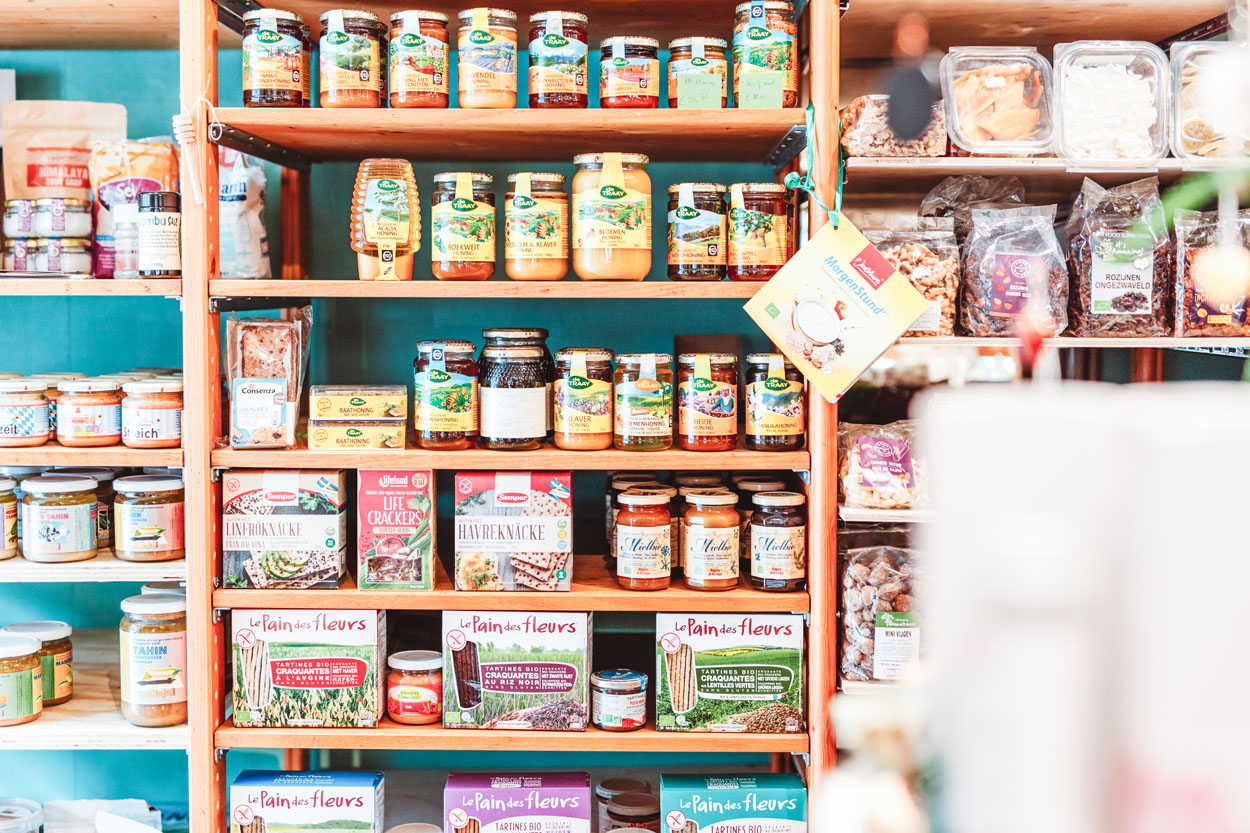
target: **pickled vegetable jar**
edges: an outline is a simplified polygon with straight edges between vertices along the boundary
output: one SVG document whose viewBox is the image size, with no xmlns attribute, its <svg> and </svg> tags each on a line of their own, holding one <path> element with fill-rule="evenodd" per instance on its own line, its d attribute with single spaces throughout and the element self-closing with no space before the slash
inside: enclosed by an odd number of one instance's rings
<svg viewBox="0 0 1250 833">
<path fill-rule="evenodd" d="M 73 693 L 73 677 L 72 673 L 73 653 L 71 638 L 73 629 L 64 621 L 45 620 L 20 623 L 4 627 L 0 634 L 38 639 L 41 644 L 37 654 L 41 662 L 42 702 L 44 707 L 58 705 L 71 700 Z"/>
<path fill-rule="evenodd" d="M 388 25 L 371 12 L 355 9 L 335 9 L 321 13 L 320 20 L 323 27 L 319 52 L 319 103 L 322 108 L 374 108 L 382 106 L 384 98 L 385 76 L 383 68 L 383 56 L 387 51 Z"/>
<path fill-rule="evenodd" d="M 435 190 L 432 197 L 431 238 L 431 261 L 434 276 L 441 280 L 487 280 L 495 273 L 495 197 L 492 190 L 493 176 L 483 173 L 447 172 L 434 175 Z"/>
<path fill-rule="evenodd" d="M 586 108 L 588 104 L 587 65 L 588 39 L 588 18 L 584 14 L 566 11 L 545 11 L 530 16 L 529 55 L 529 105 L 531 109 L 557 109 Z"/>
<path fill-rule="evenodd" d="M 481 401 L 481 418 L 479 446 L 491 450 L 531 450 L 540 448 L 547 432 L 548 380 L 541 349 L 534 347 L 486 347 L 483 352 L 480 389 Z"/>
<path fill-rule="evenodd" d="M 795 591 L 804 588 L 806 572 L 806 518 L 804 508 L 805 496 L 796 492 L 771 491 L 755 493 L 751 498 L 755 509 L 749 521 L 750 581 L 755 588 L 771 591 Z"/>
<path fill-rule="evenodd" d="M 186 596 L 172 594 L 134 595 L 122 601 L 121 606 L 124 615 L 120 623 L 120 668 L 121 709 L 123 716 L 134 725 L 148 727 L 181 725 L 187 721 L 186 626 Z"/>
<path fill-rule="evenodd" d="M 121 438 L 121 407 L 120 384 L 116 381 L 84 379 L 58 383 L 59 396 L 57 408 L 57 440 L 63 447 L 87 447 L 117 445 Z"/>
<path fill-rule="evenodd" d="M 734 88 L 738 106 L 743 106 L 744 76 L 763 73 L 776 73 L 764 83 L 771 88 L 780 87 L 780 107 L 794 107 L 798 105 L 798 87 L 799 61 L 797 39 L 798 28 L 793 18 L 793 4 L 784 0 L 752 0 L 736 5 L 733 41 Z"/>
<path fill-rule="evenodd" d="M 712 281 L 724 279 L 727 273 L 727 247 L 726 230 L 727 218 L 724 199 L 725 186 L 713 183 L 679 183 L 668 187 L 668 276 L 670 280 L 705 280 Z"/>
<path fill-rule="evenodd" d="M 806 429 L 803 376 L 781 353 L 755 353 L 747 356 L 746 381 L 746 420 L 745 443 L 748 448 L 759 451 L 790 451 L 802 448 Z"/>
<path fill-rule="evenodd" d="M 115 493 L 115 551 L 118 558 L 127 561 L 165 561 L 185 558 L 185 542 L 184 523 L 185 496 L 182 479 L 160 475 L 137 475 L 117 479 L 114 483 Z"/>
<path fill-rule="evenodd" d="M 507 277 L 513 280 L 562 280 L 568 275 L 569 267 L 568 221 L 569 201 L 564 189 L 564 174 L 540 172 L 510 173 L 507 178 L 510 187 L 505 199 L 505 270 Z"/>
<path fill-rule="evenodd" d="M 95 479 L 69 475 L 43 475 L 25 480 L 23 486 L 25 493 L 22 504 L 22 556 L 31 562 L 67 562 L 91 559 L 97 554 Z"/>
<path fill-rule="evenodd" d="M 35 721 L 42 713 L 42 663 L 38 654 L 41 644 L 39 639 L 27 636 L 0 634 L 0 728 Z"/>
<path fill-rule="evenodd" d="M 791 209 L 789 195 L 784 185 L 773 183 L 736 183 L 730 186 L 730 204 L 728 216 L 728 275 L 731 280 L 768 280 L 789 260 L 791 248 Z"/>
<path fill-rule="evenodd" d="M 669 42 L 668 84 L 667 88 L 668 106 L 673 109 L 684 105 L 679 93 L 683 84 L 681 79 L 693 76 L 705 76 L 720 77 L 720 108 L 728 105 L 728 63 L 726 55 L 728 43 L 720 38 L 702 37 L 684 37 Z M 701 102 L 697 106 L 708 106 Z M 696 105 L 686 104 L 687 107 Z"/>
<path fill-rule="evenodd" d="M 388 54 L 388 82 L 390 106 L 397 109 L 434 108 L 448 108 L 449 102 L 448 15 L 436 11 L 420 10 L 406 10 L 392 14 Z"/>
<path fill-rule="evenodd" d="M 611 448 L 613 443 L 612 413 L 613 380 L 612 351 L 602 348 L 565 348 L 556 353 L 556 378 L 554 392 L 554 443 L 558 448 L 573 450 L 602 450 Z"/>
<path fill-rule="evenodd" d="M 619 36 L 600 41 L 600 107 L 607 109 L 645 109 L 658 108 L 660 99 L 660 73 L 658 55 L 659 43 L 656 39 L 645 37 L 623 37 Z"/>
<path fill-rule="evenodd" d="M 737 358 L 731 354 L 713 353 L 683 354 L 679 357 L 678 388 L 678 438 L 680 447 L 686 450 L 703 451 L 728 451 L 737 448 L 737 407 L 738 377 Z"/>
<path fill-rule="evenodd" d="M 572 207 L 573 269 L 582 280 L 644 280 L 651 269 L 651 182 L 644 169 L 649 162 L 647 155 L 609 152 L 578 155 L 573 159 L 578 168 L 572 183 Z"/>
<path fill-rule="evenodd" d="M 45 394 L 47 383 L 39 380 L 23 379 L 0 380 L 0 447 L 13 447 L 36 446 L 44 444 L 49 439 L 49 404 Z"/>
<path fill-rule="evenodd" d="M 615 531 L 618 584 L 632 590 L 662 590 L 671 585 L 671 518 L 669 510 L 669 496 L 662 491 L 636 488 L 621 493 L 617 498 L 621 508 L 617 516 Z"/>
<path fill-rule="evenodd" d="M 614 444 L 617 449 L 635 451 L 657 451 L 671 448 L 673 440 L 673 376 L 671 355 L 660 353 L 633 353 L 617 355 L 617 368 L 614 381 Z"/>
<path fill-rule="evenodd" d="M 424 449 L 443 450 L 459 450 L 472 447 L 478 438 L 478 366 L 474 359 L 475 347 L 471 342 L 453 340 L 444 342 L 424 341 L 418 344 L 418 355 L 414 363 L 414 417 L 417 446 Z"/>
<path fill-rule="evenodd" d="M 242 76 L 243 100 L 245 107 L 307 107 L 309 53 L 302 16 L 279 9 L 256 9 L 243 14 Z"/>
<path fill-rule="evenodd" d="M 516 13 L 505 9 L 478 7 L 459 12 L 458 53 L 458 104 L 463 109 L 511 109 L 517 105 L 517 50 Z"/>
<path fill-rule="evenodd" d="M 683 549 L 681 560 L 687 587 L 700 590 L 728 590 L 737 587 L 739 574 L 739 517 L 735 508 L 737 497 L 724 488 L 686 490 L 684 495 L 685 507 L 682 519 L 681 545 Z"/>
</svg>

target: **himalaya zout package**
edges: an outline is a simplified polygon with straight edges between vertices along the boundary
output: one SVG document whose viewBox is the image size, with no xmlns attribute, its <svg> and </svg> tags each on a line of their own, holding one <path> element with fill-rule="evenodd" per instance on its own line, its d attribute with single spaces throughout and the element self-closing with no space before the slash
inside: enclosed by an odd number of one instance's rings
<svg viewBox="0 0 1250 833">
<path fill-rule="evenodd" d="M 444 833 L 590 833 L 591 793 L 588 773 L 565 772 L 557 773 L 452 773 L 448 775 L 444 795 Z"/>
<path fill-rule="evenodd" d="M 691 775 L 661 775 L 661 814 L 664 833 L 804 833 L 806 829 L 806 788 L 800 778 L 793 774 L 760 774 L 715 776 Z"/>
<path fill-rule="evenodd" d="M 230 788 L 229 833 L 311 833 L 315 831 L 344 831 L 348 833 L 383 833 L 384 775 L 380 772 L 307 772 L 246 770 L 237 776 Z"/>
</svg>

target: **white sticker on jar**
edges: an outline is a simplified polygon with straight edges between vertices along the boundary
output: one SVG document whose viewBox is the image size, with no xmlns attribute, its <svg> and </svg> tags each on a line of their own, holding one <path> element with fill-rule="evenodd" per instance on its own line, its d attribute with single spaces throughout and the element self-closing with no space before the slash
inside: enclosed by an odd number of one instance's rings
<svg viewBox="0 0 1250 833">
<path fill-rule="evenodd" d="M 739 577 L 739 529 L 736 524 L 728 528 L 712 528 L 701 526 L 688 526 L 683 529 L 682 563 L 689 579 L 697 580 L 720 580 Z"/>
<path fill-rule="evenodd" d="M 121 699 L 128 704 L 147 706 L 181 703 L 187 700 L 185 677 L 186 653 L 186 631 L 162 634 L 133 634 L 121 631 Z"/>
<path fill-rule="evenodd" d="M 96 502 L 58 506 L 22 504 L 22 552 L 27 559 L 38 560 L 40 555 L 60 555 L 97 550 L 97 509 Z"/>
<path fill-rule="evenodd" d="M 74 440 L 121 438 L 121 404 L 103 404 L 101 405 L 78 405 L 62 406 L 58 408 L 56 429 L 59 437 Z"/>
<path fill-rule="evenodd" d="M 181 438 L 181 408 L 130 408 L 124 407 L 122 415 L 122 441 L 150 441 L 173 440 Z"/>
<path fill-rule="evenodd" d="M 620 577 L 632 579 L 652 579 L 669 577 L 671 573 L 671 528 L 669 524 L 651 527 L 622 526 L 618 523 L 616 527 L 617 572 Z"/>
<path fill-rule="evenodd" d="M 117 503 L 115 538 L 116 549 L 126 552 L 166 552 L 184 549 L 184 503 L 180 501 L 173 503 L 139 505 L 131 503 Z"/>
</svg>

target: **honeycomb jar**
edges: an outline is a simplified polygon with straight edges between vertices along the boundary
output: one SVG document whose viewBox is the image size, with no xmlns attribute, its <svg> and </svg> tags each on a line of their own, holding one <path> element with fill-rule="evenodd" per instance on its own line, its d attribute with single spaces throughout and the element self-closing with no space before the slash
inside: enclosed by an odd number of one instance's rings
<svg viewBox="0 0 1250 833">
<path fill-rule="evenodd" d="M 319 18 L 323 28 L 319 51 L 319 105 L 324 108 L 377 108 L 383 105 L 386 76 L 383 67 L 384 56 L 388 50 L 388 25 L 371 12 L 354 9 L 337 9 L 324 12 Z"/>
<path fill-rule="evenodd" d="M 668 262 L 667 275 L 670 280 L 693 281 L 717 281 L 727 276 L 727 256 L 725 186 L 714 183 L 678 183 L 668 187 Z"/>
<path fill-rule="evenodd" d="M 244 27 L 242 53 L 243 81 L 243 101 L 245 107 L 295 107 L 308 106 L 310 48 L 301 15 L 278 9 L 256 9 L 243 14 Z"/>
<path fill-rule="evenodd" d="M 588 18 L 584 14 L 566 11 L 546 11 L 531 15 L 529 41 L 529 108 L 534 109 L 581 109 L 588 107 L 587 61 L 588 39 Z"/>
<path fill-rule="evenodd" d="M 713 353 L 683 354 L 679 357 L 678 386 L 678 441 L 682 449 L 694 451 L 730 451 L 736 449 L 738 433 L 737 421 L 738 377 L 737 357 L 731 354 Z"/>
<path fill-rule="evenodd" d="M 614 37 L 600 41 L 600 106 L 605 109 L 653 109 L 659 107 L 660 95 L 660 75 L 658 55 L 659 42 L 653 38 L 641 37 Z"/>
<path fill-rule="evenodd" d="M 392 14 L 388 55 L 388 83 L 390 107 L 397 109 L 449 108 L 449 46 L 447 26 L 448 16 L 440 12 L 423 10 L 406 10 Z"/>
<path fill-rule="evenodd" d="M 481 173 L 449 172 L 435 175 L 431 224 L 431 263 L 434 277 L 441 280 L 487 280 L 493 276 L 495 269 L 495 196 L 492 189 L 493 176 Z"/>
</svg>

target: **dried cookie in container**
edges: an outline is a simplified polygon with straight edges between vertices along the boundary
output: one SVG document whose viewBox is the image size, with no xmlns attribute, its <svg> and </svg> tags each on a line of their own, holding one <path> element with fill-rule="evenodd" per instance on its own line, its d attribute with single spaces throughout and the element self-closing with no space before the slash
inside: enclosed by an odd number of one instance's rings
<svg viewBox="0 0 1250 833">
<path fill-rule="evenodd" d="M 913 551 L 904 548 L 889 546 L 874 546 L 847 551 L 842 583 L 842 607 L 843 628 L 841 670 L 844 679 L 864 682 L 884 680 L 905 680 L 913 674 L 921 656 L 921 641 L 915 594 Z"/>
<path fill-rule="evenodd" d="M 908 419 L 884 425 L 867 425 L 843 423 L 839 426 L 839 484 L 845 505 L 863 508 L 886 509 L 910 509 L 925 503 L 923 464 L 912 447 L 914 423 Z"/>
</svg>

